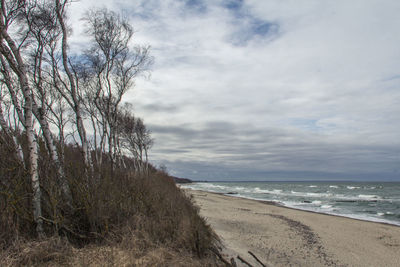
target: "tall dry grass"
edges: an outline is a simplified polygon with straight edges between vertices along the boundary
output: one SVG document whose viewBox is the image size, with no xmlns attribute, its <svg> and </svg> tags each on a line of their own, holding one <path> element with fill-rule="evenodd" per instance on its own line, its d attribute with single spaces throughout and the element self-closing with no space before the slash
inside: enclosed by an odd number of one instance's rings
<svg viewBox="0 0 400 267">
<path fill-rule="evenodd" d="M 70 184 L 74 202 L 72 208 L 66 206 L 56 182 L 56 172 L 42 142 L 40 142 L 40 159 L 39 166 L 42 191 L 43 214 L 47 239 L 36 240 L 31 201 L 32 191 L 30 185 L 29 176 L 23 163 L 15 157 L 14 148 L 4 135 L 0 133 L 0 266 L 34 265 L 113 266 L 149 266 L 156 265 L 183 266 L 202 266 L 219 264 L 212 252 L 218 250 L 218 238 L 207 224 L 191 201 L 175 184 L 172 178 L 152 167 L 149 175 L 140 175 L 132 169 L 117 168 L 111 173 L 111 164 L 106 161 L 89 176 L 85 169 L 79 147 L 65 146 L 65 159 L 64 164 L 67 177 Z M 20 142 L 24 144 L 23 135 Z"/>
</svg>

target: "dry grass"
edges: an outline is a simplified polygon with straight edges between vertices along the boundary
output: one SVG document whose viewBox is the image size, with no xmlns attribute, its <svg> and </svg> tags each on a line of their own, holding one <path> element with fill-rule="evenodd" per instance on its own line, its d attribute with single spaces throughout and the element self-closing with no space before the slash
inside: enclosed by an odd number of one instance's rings
<svg viewBox="0 0 400 267">
<path fill-rule="evenodd" d="M 19 242 L 8 249 L 0 252 L 0 265 L 5 267 L 8 266 L 101 266 L 191 266 L 223 266 L 212 258 L 207 257 L 200 259 L 194 257 L 185 251 L 176 251 L 164 246 L 155 247 L 144 251 L 138 248 L 133 247 L 127 248 L 117 244 L 111 245 L 88 245 L 82 248 L 75 248 L 67 241 L 60 238 L 51 238 L 41 241 L 31 241 Z"/>
<path fill-rule="evenodd" d="M 155 266 L 214 266 L 219 264 L 213 252 L 218 250 L 218 237 L 199 215 L 198 210 L 184 193 L 177 188 L 172 178 L 165 173 L 152 168 L 149 176 L 138 175 L 133 169 L 116 169 L 111 173 L 109 163 L 105 162 L 88 178 L 79 149 L 71 146 L 65 146 L 66 157 L 64 164 L 67 177 L 73 194 L 74 206 L 72 211 L 66 208 L 59 189 L 56 183 L 54 167 L 48 157 L 44 145 L 40 142 L 40 178 L 43 194 L 42 199 L 47 239 L 35 240 L 35 226 L 31 209 L 31 189 L 28 175 L 22 164 L 13 158 L 12 147 L 0 142 L 0 211 L 0 266 Z"/>
<path fill-rule="evenodd" d="M 63 265 L 67 263 L 70 256 L 73 252 L 73 247 L 68 241 L 55 237 L 40 241 L 36 241 L 20 240 L 15 242 L 7 249 L 0 252 L 0 266 L 33 266 L 53 264 L 54 265 Z"/>
</svg>

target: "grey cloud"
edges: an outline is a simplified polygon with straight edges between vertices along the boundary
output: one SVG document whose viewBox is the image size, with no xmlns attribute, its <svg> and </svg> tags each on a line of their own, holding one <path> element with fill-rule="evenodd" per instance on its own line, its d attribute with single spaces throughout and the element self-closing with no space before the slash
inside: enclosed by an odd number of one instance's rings
<svg viewBox="0 0 400 267">
<path fill-rule="evenodd" d="M 139 109 L 143 111 L 145 113 L 156 113 L 167 112 L 170 114 L 176 112 L 177 112 L 182 108 L 179 106 L 170 104 L 154 103 L 146 104 L 136 103 L 135 109 Z"/>
<path fill-rule="evenodd" d="M 352 175 L 357 178 L 361 173 L 366 174 L 391 173 L 397 170 L 397 153 L 400 147 L 389 148 L 383 145 L 357 144 L 348 145 L 336 140 L 332 140 L 328 137 L 309 136 L 305 137 L 300 134 L 272 128 L 260 129 L 248 128 L 248 125 L 211 122 L 200 126 L 186 125 L 182 127 L 152 126 L 155 134 L 161 142 L 154 148 L 157 153 L 158 147 L 174 147 L 181 151 L 173 155 L 168 155 L 169 161 L 174 170 L 184 176 L 194 175 L 182 170 L 189 168 L 197 173 L 192 177 L 197 177 L 200 172 L 204 175 L 209 176 L 215 175 L 214 179 L 218 178 L 216 167 L 234 176 L 246 170 L 250 173 L 306 172 L 311 170 L 321 173 L 334 173 Z M 193 167 L 203 160 L 210 163 Z M 210 173 L 205 172 L 211 166 L 215 166 Z"/>
</svg>

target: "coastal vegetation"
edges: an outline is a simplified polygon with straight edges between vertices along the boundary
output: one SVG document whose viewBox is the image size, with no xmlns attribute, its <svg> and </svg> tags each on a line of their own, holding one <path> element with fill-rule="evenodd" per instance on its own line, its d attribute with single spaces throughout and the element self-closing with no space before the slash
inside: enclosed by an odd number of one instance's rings
<svg viewBox="0 0 400 267">
<path fill-rule="evenodd" d="M 174 179 L 148 162 L 148 153 L 153 143 L 153 139 L 143 120 L 134 114 L 130 105 L 123 102 L 123 98 L 127 91 L 133 88 L 136 78 L 146 72 L 152 61 L 148 46 L 131 46 L 134 30 L 126 18 L 106 9 L 89 10 L 83 21 L 88 42 L 80 51 L 71 52 L 69 42 L 71 29 L 68 23 L 67 12 L 70 1 L 64 0 L 49 1 L 45 0 L 31 1 L 1 0 L 0 19 L 0 235 L 0 266 L 17 265 L 71 265 L 75 266 L 102 265 L 195 265 L 218 265 L 218 238 L 199 214 L 191 199 L 176 187 Z"/>
</svg>

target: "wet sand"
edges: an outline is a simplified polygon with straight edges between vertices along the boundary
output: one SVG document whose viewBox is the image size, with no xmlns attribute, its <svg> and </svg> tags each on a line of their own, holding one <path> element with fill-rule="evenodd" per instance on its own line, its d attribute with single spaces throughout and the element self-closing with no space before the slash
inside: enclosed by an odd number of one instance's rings
<svg viewBox="0 0 400 267">
<path fill-rule="evenodd" d="M 223 253 L 226 259 L 234 257 L 238 266 L 246 266 L 236 257 L 239 256 L 254 266 L 261 266 L 247 251 L 252 251 L 266 266 L 400 266 L 400 227 L 386 224 L 362 221 L 353 219 L 292 209 L 258 201 L 199 191 L 184 189 L 187 193 L 193 195 L 194 201 L 200 208 L 200 214 L 204 217 L 220 237 L 225 247 Z"/>
</svg>

